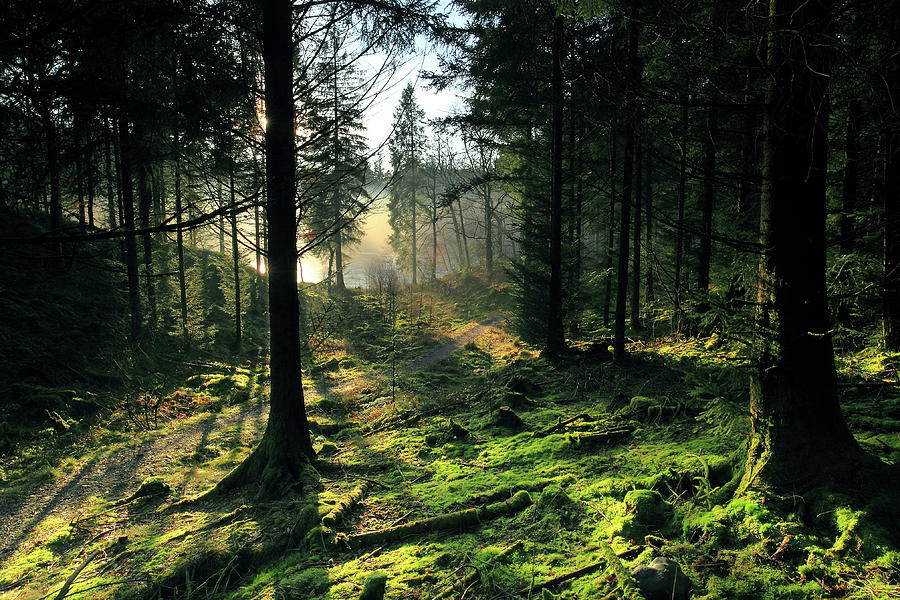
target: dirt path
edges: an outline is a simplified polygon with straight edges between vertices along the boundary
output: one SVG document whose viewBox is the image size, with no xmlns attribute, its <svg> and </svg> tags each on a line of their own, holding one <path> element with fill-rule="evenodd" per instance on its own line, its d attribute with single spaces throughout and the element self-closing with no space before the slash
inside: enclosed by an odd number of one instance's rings
<svg viewBox="0 0 900 600">
<path fill-rule="evenodd" d="M 481 323 L 475 324 L 455 336 L 451 341 L 436 349 L 429 354 L 416 361 L 405 370 L 410 372 L 424 369 L 447 358 L 453 351 L 473 341 L 483 334 L 488 328 L 497 324 L 503 320 L 503 317 L 495 317 Z"/>
<path fill-rule="evenodd" d="M 99 458 L 95 456 L 66 475 L 43 483 L 21 495 L 0 501 L 0 561 L 6 560 L 45 519 L 55 516 L 71 520 L 83 509 L 91 497 L 96 496 L 109 501 L 119 500 L 131 494 L 145 478 L 183 467 L 174 462 L 190 453 L 216 434 L 235 425 L 255 424 L 258 432 L 263 430 L 270 406 L 263 402 L 246 402 L 235 411 L 224 415 L 208 414 L 198 420 L 185 422 L 166 435 L 150 434 L 136 446 Z M 490 327 L 500 322 L 500 316 L 481 323 L 471 325 L 451 340 L 410 365 L 405 371 L 421 370 L 443 360 L 455 350 L 480 336 Z M 315 394 L 314 390 L 306 388 L 306 392 Z"/>
<path fill-rule="evenodd" d="M 268 413 L 268 404 L 264 402 L 249 402 L 240 405 L 237 411 L 226 415 L 208 414 L 199 420 L 185 423 L 166 435 L 150 435 L 137 446 L 112 453 L 101 458 L 93 457 L 70 473 L 42 484 L 23 495 L 0 502 L 0 561 L 4 560 L 47 518 L 55 516 L 74 519 L 93 495 L 112 502 L 132 494 L 146 477 L 163 473 L 171 469 L 176 460 L 191 453 L 217 431 L 256 420 L 264 423 Z"/>
</svg>

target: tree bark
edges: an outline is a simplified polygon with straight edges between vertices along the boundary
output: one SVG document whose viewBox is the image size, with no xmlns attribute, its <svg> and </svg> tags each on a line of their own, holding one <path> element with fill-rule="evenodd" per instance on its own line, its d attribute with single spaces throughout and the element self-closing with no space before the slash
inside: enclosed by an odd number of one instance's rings
<svg viewBox="0 0 900 600">
<path fill-rule="evenodd" d="M 234 291 L 235 298 L 234 303 L 234 317 L 235 331 L 234 352 L 239 351 L 242 339 L 242 312 L 241 297 L 240 274 L 240 260 L 238 240 L 237 213 L 235 209 L 230 214 L 230 218 L 232 245 Z M 230 200 L 232 207 L 236 205 L 236 197 L 233 161 L 229 173 Z"/>
<path fill-rule="evenodd" d="M 712 243 L 712 228 L 715 192 L 716 148 L 718 133 L 718 118 L 716 109 L 708 109 L 707 128 L 704 139 L 703 180 L 703 188 L 700 205 L 701 216 L 700 233 L 700 247 L 698 253 L 698 266 L 697 279 L 700 298 L 697 309 L 700 313 L 709 310 L 708 296 L 710 281 Z"/>
<path fill-rule="evenodd" d="M 642 192 L 643 150 L 643 139 L 639 137 L 637 143 L 634 173 L 635 177 L 634 186 L 634 194 L 635 200 L 634 207 L 632 273 L 631 310 L 631 324 L 633 328 L 638 329 L 642 327 L 640 311 L 641 307 L 641 253 L 643 196 Z"/>
<path fill-rule="evenodd" d="M 684 215 L 686 200 L 687 152 L 688 139 L 687 134 L 689 123 L 689 116 L 687 102 L 682 106 L 682 136 L 680 146 L 678 197 L 676 228 L 673 292 L 674 296 L 674 306 L 673 329 L 681 332 L 682 312 L 683 282 L 682 271 L 684 248 Z"/>
<path fill-rule="evenodd" d="M 626 108 L 627 118 L 626 122 L 623 173 L 623 185 L 620 218 L 620 227 L 615 324 L 613 346 L 614 359 L 619 363 L 625 358 L 624 337 L 627 306 L 628 278 L 629 239 L 631 216 L 631 206 L 633 190 L 633 167 L 635 131 L 634 124 L 636 117 L 635 87 L 640 83 L 640 67 L 637 53 L 639 32 L 637 18 L 638 0 L 633 0 L 630 12 L 627 17 L 628 39 L 628 76 L 630 89 L 626 92 Z"/>
<path fill-rule="evenodd" d="M 645 197 L 646 231 L 645 241 L 649 263 L 646 269 L 646 301 L 653 302 L 655 293 L 654 288 L 655 255 L 654 253 L 653 234 L 653 181 L 652 160 L 653 150 L 652 145 L 648 142 L 646 146 L 645 165 L 645 186 L 646 190 Z"/>
<path fill-rule="evenodd" d="M 858 190 L 859 172 L 859 149 L 858 142 L 860 103 L 859 99 L 853 99 L 849 101 L 845 140 L 846 146 L 843 185 L 842 209 L 840 216 L 840 250 L 842 254 L 848 254 L 853 251 L 854 241 L 853 227 L 854 223 L 853 213 L 856 207 Z"/>
<path fill-rule="evenodd" d="M 412 239 L 412 254 L 411 258 L 412 264 L 412 284 L 417 285 L 417 252 L 418 248 L 417 233 L 417 211 L 416 188 L 415 182 L 413 182 L 411 186 L 410 196 L 411 206 L 411 219 L 412 223 L 411 227 Z"/>
<path fill-rule="evenodd" d="M 556 356 L 567 350 L 564 336 L 562 306 L 562 186 L 563 116 L 562 112 L 563 96 L 563 77 L 561 64 L 563 48 L 563 16 L 556 16 L 553 23 L 552 70 L 552 138 L 551 171 L 550 226 L 550 272 L 546 351 L 550 356 Z"/>
<path fill-rule="evenodd" d="M 62 225 L 61 192 L 60 179 L 58 133 L 47 101 L 39 102 L 39 112 L 46 139 L 47 165 L 50 188 L 49 218 L 50 230 L 56 232 L 60 230 Z"/>
<path fill-rule="evenodd" d="M 133 188 L 131 170 L 131 147 L 128 123 L 122 118 L 118 125 L 120 154 L 119 159 L 119 164 L 121 175 L 121 186 L 122 221 L 126 231 L 131 232 L 135 231 Z M 136 343 L 142 335 L 142 314 L 137 259 L 137 250 L 136 237 L 128 234 L 125 238 L 125 257 L 131 324 L 130 328 L 132 343 Z"/>
<path fill-rule="evenodd" d="M 143 136 L 135 133 L 141 148 L 137 155 L 138 160 L 137 169 L 138 181 L 140 226 L 146 229 L 152 226 L 150 212 L 152 197 L 148 179 L 148 172 L 149 168 L 145 151 Z M 152 237 L 150 233 L 145 233 L 141 235 L 142 245 L 144 270 L 143 275 L 146 280 L 146 290 L 149 315 L 149 326 L 151 330 L 155 329 L 157 322 L 157 313 L 153 259 L 153 250 Z M 136 145 L 132 144 L 132 151 Z"/>
<path fill-rule="evenodd" d="M 182 222 L 183 202 L 181 184 L 181 169 L 179 135 L 177 129 L 173 135 L 174 155 L 175 216 L 176 220 L 176 240 L 179 288 L 180 296 L 180 307 L 182 334 L 186 349 L 190 344 L 190 340 L 188 328 L 186 283 L 185 272 L 183 233 L 181 226 Z"/>
<path fill-rule="evenodd" d="M 467 271 L 471 270 L 471 261 L 468 246 L 468 240 L 465 229 L 464 215 L 460 199 L 458 203 L 459 217 L 459 222 L 465 255 L 465 262 Z"/>
<path fill-rule="evenodd" d="M 107 189 L 107 210 L 108 226 L 111 230 L 117 227 L 117 200 L 115 194 L 115 172 L 112 165 L 111 138 L 114 133 L 109 130 L 108 123 L 104 129 L 104 153 Z"/>
<path fill-rule="evenodd" d="M 491 196 L 491 189 L 489 185 L 485 185 L 481 187 L 484 200 L 485 238 L 485 263 L 488 282 L 493 279 L 493 206 Z"/>
<path fill-rule="evenodd" d="M 610 123 L 609 189 L 609 204 L 605 270 L 606 274 L 604 302 L 604 325 L 609 326 L 610 322 L 612 291 L 613 264 L 615 249 L 616 185 L 616 121 L 614 116 Z"/>
<path fill-rule="evenodd" d="M 460 269 L 462 269 L 463 261 L 463 243 L 459 225 L 459 221 L 456 215 L 456 213 L 452 205 L 448 206 L 450 214 L 457 244 L 458 260 L 460 264 Z"/>
<path fill-rule="evenodd" d="M 895 351 L 900 349 L 900 172 L 900 134 L 889 130 L 885 135 L 883 177 L 884 177 L 883 192 L 884 281 L 882 298 L 883 318 L 883 344 L 886 350 Z"/>
<path fill-rule="evenodd" d="M 860 451 L 840 412 L 825 283 L 825 236 L 828 102 L 827 87 L 832 40 L 831 0 L 773 0 L 770 10 L 771 28 L 768 39 L 769 86 L 764 124 L 763 179 L 760 236 L 764 250 L 759 267 L 757 326 L 751 382 L 751 435 L 746 469 L 740 488 L 771 487 L 795 490 L 830 478 L 846 476 L 859 466 Z"/>
<path fill-rule="evenodd" d="M 270 349 L 270 412 L 265 433 L 259 445 L 250 456 L 221 482 L 217 489 L 223 491 L 245 484 L 257 484 L 262 495 L 277 496 L 302 479 L 310 461 L 314 456 L 304 404 L 301 381 L 299 311 L 297 272 L 293 84 L 292 19 L 290 0 L 266 0 L 262 3 L 263 23 L 263 53 L 267 126 L 265 135 L 269 276 Z"/>
</svg>

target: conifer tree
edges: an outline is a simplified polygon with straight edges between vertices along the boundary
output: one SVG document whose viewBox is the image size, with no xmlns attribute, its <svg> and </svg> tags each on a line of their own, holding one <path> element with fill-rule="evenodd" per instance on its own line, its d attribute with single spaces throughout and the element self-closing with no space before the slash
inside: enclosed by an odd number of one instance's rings
<svg viewBox="0 0 900 600">
<path fill-rule="evenodd" d="M 413 284 L 417 284 L 418 260 L 418 219 L 417 212 L 420 202 L 418 196 L 421 184 L 421 165 L 425 142 L 424 125 L 424 111 L 419 106 L 415 98 L 415 88 L 410 82 L 404 89 L 394 115 L 394 127 L 389 146 L 394 177 L 389 204 L 392 230 L 390 241 L 392 247 L 402 261 L 408 261 Z"/>
</svg>

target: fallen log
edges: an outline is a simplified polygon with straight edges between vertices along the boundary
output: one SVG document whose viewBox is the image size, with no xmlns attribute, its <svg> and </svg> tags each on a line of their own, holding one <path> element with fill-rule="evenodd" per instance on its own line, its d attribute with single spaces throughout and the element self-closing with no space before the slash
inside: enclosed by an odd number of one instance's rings
<svg viewBox="0 0 900 600">
<path fill-rule="evenodd" d="M 572 444 L 581 445 L 586 445 L 607 444 L 628 436 L 635 430 L 630 426 L 620 426 L 593 433 L 586 433 L 571 436 L 569 440 Z"/>
<path fill-rule="evenodd" d="M 436 531 L 444 531 L 461 530 L 504 515 L 519 512 L 531 504 L 532 500 L 528 492 L 521 490 L 504 502 L 499 502 L 480 508 L 467 509 L 416 521 L 380 530 L 351 535 L 337 538 L 335 542 L 343 542 L 352 547 L 381 544 L 401 539 L 410 536 L 430 533 Z"/>
<path fill-rule="evenodd" d="M 368 490 L 368 481 L 364 481 L 350 492 L 348 496 L 339 502 L 322 518 L 322 524 L 326 526 L 331 527 L 343 519 L 347 511 L 361 501 Z"/>
</svg>

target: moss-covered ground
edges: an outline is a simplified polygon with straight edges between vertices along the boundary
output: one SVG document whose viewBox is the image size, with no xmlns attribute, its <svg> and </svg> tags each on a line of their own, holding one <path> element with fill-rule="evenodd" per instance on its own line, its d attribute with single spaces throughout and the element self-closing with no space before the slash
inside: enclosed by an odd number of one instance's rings
<svg viewBox="0 0 900 600">
<path fill-rule="evenodd" d="M 129 480 L 119 494 L 96 494 L 77 507 L 32 518 L 0 569 L 0 593 L 5 598 L 133 598 L 328 599 L 359 598 L 367 581 L 376 589 L 379 574 L 386 576 L 386 598 L 634 598 L 625 573 L 659 555 L 677 562 L 692 582 L 694 599 L 900 598 L 897 499 L 890 491 L 816 490 L 799 494 L 748 493 L 734 498 L 747 431 L 747 386 L 739 355 L 696 339 L 633 343 L 627 363 L 617 366 L 587 345 L 557 365 L 546 362 L 497 322 L 438 362 L 413 370 L 422 358 L 479 322 L 502 314 L 503 287 L 493 289 L 490 302 L 473 281 L 456 281 L 454 289 L 422 290 L 402 297 L 396 314 L 386 314 L 384 298 L 354 296 L 340 312 L 353 323 L 343 336 L 333 332 L 306 357 L 313 361 L 304 381 L 317 461 L 317 480 L 277 502 L 257 502 L 254 493 L 212 500 L 196 500 L 248 454 L 265 426 L 263 409 L 244 419 L 248 407 L 265 405 L 265 371 L 248 363 L 197 369 L 165 397 L 193 408 L 167 417 L 155 428 L 124 422 L 103 436 L 70 447 L 70 455 L 43 473 L 46 481 L 140 445 L 146 438 L 165 439 L 211 418 L 222 424 L 164 460 L 150 479 Z M 841 359 L 841 382 L 848 420 L 866 450 L 895 465 L 900 455 L 900 400 L 894 356 L 867 352 Z M 10 484 L 0 497 L 27 502 L 36 482 L 33 463 L 17 457 L 4 463 Z M 497 507 L 524 489 L 528 506 L 483 510 L 471 517 L 434 518 L 472 508 Z M 319 521 L 341 503 L 347 506 L 326 528 Z M 374 538 L 363 534 L 394 527 L 398 533 Z M 362 485 L 357 503 L 346 501 Z M 399 527 L 431 518 L 421 527 Z"/>
</svg>

